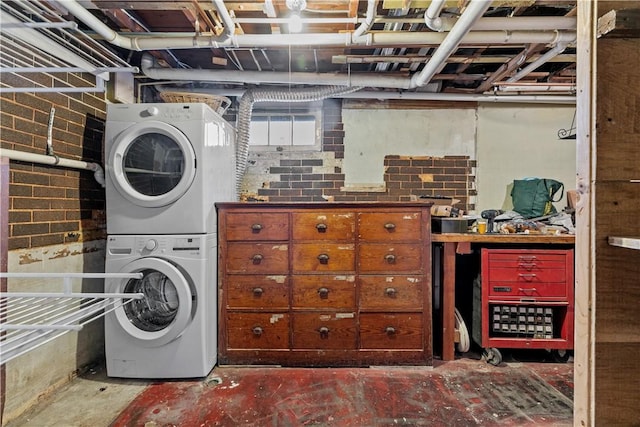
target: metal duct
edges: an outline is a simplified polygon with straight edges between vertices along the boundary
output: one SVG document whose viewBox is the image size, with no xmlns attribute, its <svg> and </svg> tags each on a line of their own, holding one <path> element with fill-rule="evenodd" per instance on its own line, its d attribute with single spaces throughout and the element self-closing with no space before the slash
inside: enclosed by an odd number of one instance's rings
<svg viewBox="0 0 640 427">
<path fill-rule="evenodd" d="M 358 87 L 347 87 L 333 86 L 335 87 L 315 88 L 307 88 L 291 90 L 253 89 L 246 90 L 240 99 L 237 122 L 236 173 L 236 183 L 238 195 L 240 193 L 242 180 L 246 171 L 248 158 L 249 148 L 250 127 L 252 115 L 253 105 L 258 102 L 306 102 L 317 101 L 336 96 L 351 93 L 361 89 Z"/>
</svg>

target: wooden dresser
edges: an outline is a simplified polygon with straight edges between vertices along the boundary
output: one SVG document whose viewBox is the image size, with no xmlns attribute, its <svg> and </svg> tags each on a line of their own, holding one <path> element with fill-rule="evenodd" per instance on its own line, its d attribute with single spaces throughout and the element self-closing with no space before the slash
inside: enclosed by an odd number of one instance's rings
<svg viewBox="0 0 640 427">
<path fill-rule="evenodd" d="M 219 228 L 219 358 L 220 364 L 272 364 L 294 366 L 430 365 L 432 361 L 430 204 L 422 203 L 218 203 Z"/>
</svg>

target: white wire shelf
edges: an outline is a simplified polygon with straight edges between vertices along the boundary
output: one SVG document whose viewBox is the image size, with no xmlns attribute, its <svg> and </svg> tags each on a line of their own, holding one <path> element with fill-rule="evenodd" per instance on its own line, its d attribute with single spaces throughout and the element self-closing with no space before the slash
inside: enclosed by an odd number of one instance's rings
<svg viewBox="0 0 640 427">
<path fill-rule="evenodd" d="M 64 279 L 64 288 L 62 292 L 0 292 L 0 365 L 43 345 L 71 331 L 78 331 L 91 322 L 135 299 L 140 299 L 145 296 L 140 293 L 93 293 L 71 292 L 72 279 L 142 278 L 142 273 L 4 273 L 0 272 L 0 278 L 31 279 Z"/>
</svg>

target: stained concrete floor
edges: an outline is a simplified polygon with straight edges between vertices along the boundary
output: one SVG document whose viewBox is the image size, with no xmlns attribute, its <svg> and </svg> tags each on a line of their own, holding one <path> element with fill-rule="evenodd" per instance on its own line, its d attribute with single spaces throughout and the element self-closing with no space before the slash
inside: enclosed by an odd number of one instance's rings
<svg viewBox="0 0 640 427">
<path fill-rule="evenodd" d="M 504 363 L 497 367 L 488 364 L 478 357 L 465 355 L 452 362 L 435 361 L 433 367 L 310 368 L 250 367 L 216 367 L 206 379 L 164 381 L 115 379 L 106 377 L 103 368 L 97 368 L 78 378 L 20 418 L 9 423 L 6 427 L 30 426 L 34 427 L 163 426 L 252 426 L 368 426 L 568 426 L 572 426 L 573 366 L 571 362 L 558 364 L 528 354 L 525 361 L 507 356 Z"/>
</svg>

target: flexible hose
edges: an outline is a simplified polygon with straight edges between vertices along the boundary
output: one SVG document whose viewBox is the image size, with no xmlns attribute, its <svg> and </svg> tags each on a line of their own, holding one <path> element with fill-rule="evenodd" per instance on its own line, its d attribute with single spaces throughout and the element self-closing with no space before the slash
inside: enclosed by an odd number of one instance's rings
<svg viewBox="0 0 640 427">
<path fill-rule="evenodd" d="M 261 89 L 249 89 L 244 93 L 239 102 L 237 125 L 236 166 L 236 183 L 238 195 L 240 193 L 242 181 L 246 172 L 248 160 L 249 146 L 250 128 L 253 106 L 256 102 L 309 102 L 322 100 L 331 97 L 351 93 L 362 89 L 362 87 L 329 86 L 318 88 L 305 88 L 283 91 L 285 90 Z"/>
</svg>

